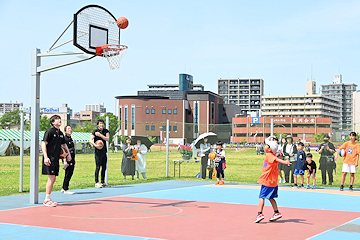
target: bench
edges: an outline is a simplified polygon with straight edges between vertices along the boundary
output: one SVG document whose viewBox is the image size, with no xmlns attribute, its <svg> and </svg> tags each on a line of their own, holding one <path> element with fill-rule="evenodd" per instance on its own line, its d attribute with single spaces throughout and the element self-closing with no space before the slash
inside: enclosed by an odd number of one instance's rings
<svg viewBox="0 0 360 240">
<path fill-rule="evenodd" d="M 184 162 L 200 162 L 200 160 L 187 160 L 179 159 L 175 159 L 173 160 L 174 166 L 174 178 L 175 176 L 175 169 L 177 164 L 179 167 L 179 179 L 180 177 L 180 170 L 181 166 L 180 165 Z"/>
</svg>

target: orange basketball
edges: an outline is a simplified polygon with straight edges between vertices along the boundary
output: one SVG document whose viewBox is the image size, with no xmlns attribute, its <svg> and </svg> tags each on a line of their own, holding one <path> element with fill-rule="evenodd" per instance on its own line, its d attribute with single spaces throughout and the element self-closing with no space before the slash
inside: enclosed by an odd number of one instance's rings
<svg viewBox="0 0 360 240">
<path fill-rule="evenodd" d="M 60 154 L 60 159 L 65 159 L 66 158 L 68 154 L 65 148 L 61 147 Z"/>
<path fill-rule="evenodd" d="M 123 29 L 127 28 L 129 23 L 127 18 L 123 17 L 119 17 L 121 18 L 118 18 L 117 23 L 118 27 L 122 29 Z"/>
<path fill-rule="evenodd" d="M 95 143 L 95 144 L 100 146 L 103 147 L 104 145 L 103 141 L 101 140 L 97 140 Z"/>
<path fill-rule="evenodd" d="M 209 157 L 210 160 L 214 160 L 216 156 L 214 152 L 211 152 L 208 157 Z"/>
</svg>

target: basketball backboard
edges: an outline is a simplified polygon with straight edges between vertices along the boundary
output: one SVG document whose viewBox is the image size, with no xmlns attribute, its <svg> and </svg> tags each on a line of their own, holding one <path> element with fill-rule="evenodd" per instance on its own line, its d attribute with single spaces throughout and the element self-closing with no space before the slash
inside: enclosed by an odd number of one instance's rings
<svg viewBox="0 0 360 240">
<path fill-rule="evenodd" d="M 73 44 L 78 48 L 87 53 L 96 55 L 96 47 L 100 47 L 107 44 L 120 44 L 120 30 L 116 23 L 117 19 L 113 15 L 113 14 L 103 7 L 96 5 L 89 5 L 82 8 L 76 13 L 74 15 L 74 21 Z"/>
</svg>

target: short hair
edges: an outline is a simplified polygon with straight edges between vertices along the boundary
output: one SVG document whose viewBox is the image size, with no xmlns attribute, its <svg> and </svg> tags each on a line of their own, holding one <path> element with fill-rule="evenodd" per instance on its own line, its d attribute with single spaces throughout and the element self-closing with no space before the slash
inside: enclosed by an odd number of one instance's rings
<svg viewBox="0 0 360 240">
<path fill-rule="evenodd" d="M 353 136 L 357 137 L 355 136 L 357 136 L 356 132 L 352 132 L 348 135 Z"/>
<path fill-rule="evenodd" d="M 306 157 L 312 158 L 314 156 L 310 153 L 308 153 L 307 152 Z"/>
<path fill-rule="evenodd" d="M 302 142 L 300 142 L 297 144 L 304 147 L 304 143 Z"/>
<path fill-rule="evenodd" d="M 222 147 L 223 143 L 224 142 L 219 141 L 215 144 L 217 145 L 221 145 Z"/>
<path fill-rule="evenodd" d="M 279 141 L 277 137 L 274 137 L 273 140 L 275 141 Z"/>
<path fill-rule="evenodd" d="M 325 138 L 329 138 L 330 140 L 330 136 L 327 134 L 326 134 L 322 137 Z"/>
<path fill-rule="evenodd" d="M 100 122 L 104 123 L 105 124 L 104 120 L 103 119 L 99 119 L 97 120 L 97 124 L 98 126 Z"/>
<path fill-rule="evenodd" d="M 53 126 L 53 122 L 57 119 L 61 119 L 62 118 L 58 115 L 54 115 L 50 117 L 49 121 L 52 126 Z"/>
<path fill-rule="evenodd" d="M 67 126 L 68 127 L 72 127 L 70 125 L 66 125 L 64 128 L 65 133 L 66 131 Z"/>
</svg>

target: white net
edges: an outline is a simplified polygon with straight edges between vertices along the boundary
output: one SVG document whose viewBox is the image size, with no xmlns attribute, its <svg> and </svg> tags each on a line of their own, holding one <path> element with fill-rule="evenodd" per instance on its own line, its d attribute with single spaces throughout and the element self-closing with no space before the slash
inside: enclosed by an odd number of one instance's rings
<svg viewBox="0 0 360 240">
<path fill-rule="evenodd" d="M 101 49 L 103 50 L 102 55 L 104 57 L 107 59 L 109 64 L 110 70 L 117 69 L 119 69 L 121 60 L 124 56 L 126 53 L 128 47 L 124 45 L 109 45 L 108 47 Z"/>
</svg>

